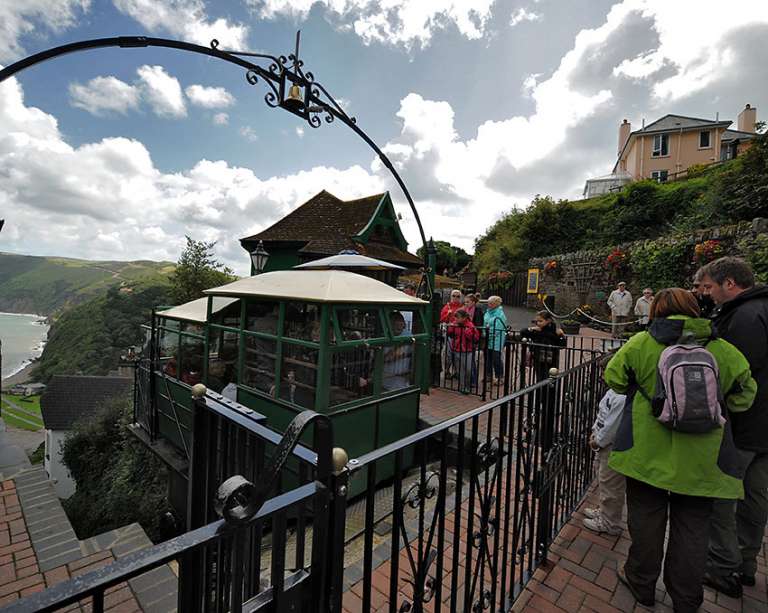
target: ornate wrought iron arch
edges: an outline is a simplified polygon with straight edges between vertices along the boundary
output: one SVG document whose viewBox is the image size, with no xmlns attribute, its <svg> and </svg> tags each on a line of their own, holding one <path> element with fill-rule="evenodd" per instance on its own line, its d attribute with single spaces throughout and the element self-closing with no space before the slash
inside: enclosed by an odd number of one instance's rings
<svg viewBox="0 0 768 613">
<path fill-rule="evenodd" d="M 358 126 L 354 117 L 349 116 L 341 106 L 315 78 L 312 73 L 303 69 L 304 63 L 299 57 L 300 33 L 297 33 L 295 53 L 277 56 L 259 53 L 221 50 L 215 38 L 208 47 L 178 40 L 139 36 L 124 36 L 84 40 L 48 49 L 20 60 L 0 70 L 0 83 L 25 69 L 48 60 L 72 53 L 109 47 L 130 48 L 161 47 L 207 55 L 237 65 L 246 70 L 246 79 L 253 86 L 261 80 L 270 88 L 264 98 L 267 105 L 273 108 L 280 107 L 298 116 L 315 129 L 322 125 L 321 115 L 326 123 L 331 123 L 338 119 L 359 136 L 376 154 L 398 184 L 408 203 L 417 224 L 424 250 L 425 263 L 426 293 L 431 299 L 433 287 L 433 273 L 427 260 L 432 246 L 428 244 L 416 206 L 404 182 L 390 160 L 369 136 Z M 301 100 L 290 96 L 291 86 L 297 86 L 304 92 Z M 256 58 L 267 62 L 267 68 L 255 63 L 246 58 Z"/>
</svg>

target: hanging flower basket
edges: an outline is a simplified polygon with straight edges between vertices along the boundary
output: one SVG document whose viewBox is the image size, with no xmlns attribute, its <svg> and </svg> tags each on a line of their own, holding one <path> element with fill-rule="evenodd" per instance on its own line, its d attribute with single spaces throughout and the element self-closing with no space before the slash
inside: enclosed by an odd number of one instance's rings
<svg viewBox="0 0 768 613">
<path fill-rule="evenodd" d="M 559 264 L 556 259 L 552 259 L 547 262 L 544 266 L 543 271 L 544 276 L 551 279 L 557 279 L 560 277 L 560 273 L 561 269 Z"/>
<path fill-rule="evenodd" d="M 699 266 L 703 266 L 723 255 L 724 249 L 720 241 L 715 239 L 711 239 L 695 245 L 694 252 L 693 263 Z"/>
<path fill-rule="evenodd" d="M 617 247 L 608 255 L 604 263 L 604 268 L 615 275 L 621 275 L 627 273 L 629 266 L 629 259 L 628 255 Z"/>
</svg>

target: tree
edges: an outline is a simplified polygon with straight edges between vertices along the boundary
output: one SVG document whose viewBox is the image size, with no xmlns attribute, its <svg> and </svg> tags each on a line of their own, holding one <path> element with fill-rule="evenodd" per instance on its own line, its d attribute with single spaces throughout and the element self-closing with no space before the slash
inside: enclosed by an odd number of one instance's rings
<svg viewBox="0 0 768 613">
<path fill-rule="evenodd" d="M 180 304 L 202 297 L 204 290 L 231 282 L 236 278 L 231 269 L 214 258 L 213 249 L 216 243 L 215 241 L 211 242 L 197 241 L 186 235 L 187 244 L 181 254 L 175 269 L 169 278 L 171 285 L 172 298 Z"/>
<path fill-rule="evenodd" d="M 85 418 L 75 424 L 62 445 L 62 459 L 77 485 L 76 493 L 62 503 L 79 538 L 84 539 L 137 521 L 155 543 L 167 537 L 162 526 L 162 517 L 171 510 L 167 497 L 167 470 L 161 461 L 128 431 L 128 425 L 132 420 L 131 400 L 114 400 L 103 407 L 96 415 Z"/>
<path fill-rule="evenodd" d="M 452 272 L 456 272 L 464 268 L 471 260 L 471 256 L 463 249 L 452 245 L 446 241 L 434 241 L 435 247 L 437 252 L 436 257 L 436 272 L 440 274 L 446 269 Z M 417 255 L 422 259 L 424 256 L 423 246 L 417 250 Z"/>
</svg>

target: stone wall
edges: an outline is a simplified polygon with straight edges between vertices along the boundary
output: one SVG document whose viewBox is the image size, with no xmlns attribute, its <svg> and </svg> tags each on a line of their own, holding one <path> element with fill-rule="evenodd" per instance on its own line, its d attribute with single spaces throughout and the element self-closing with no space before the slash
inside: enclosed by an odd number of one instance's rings
<svg viewBox="0 0 768 613">
<path fill-rule="evenodd" d="M 679 256 L 679 261 L 670 261 L 670 267 L 675 269 L 674 280 L 679 286 L 688 286 L 699 264 L 707 262 L 695 255 L 697 245 L 702 245 L 707 241 L 716 241 L 722 250 L 719 255 L 737 255 L 751 259 L 745 245 L 755 244 L 753 239 L 768 240 L 768 219 L 757 218 L 750 222 L 709 228 L 690 233 L 662 237 L 654 240 L 635 241 L 622 244 L 610 249 L 604 248 L 529 259 L 529 267 L 540 269 L 539 294 L 551 297 L 554 301 L 554 313 L 564 314 L 579 306 L 587 304 L 598 314 L 607 315 L 609 311 L 606 304 L 607 297 L 620 279 L 625 281 L 634 298 L 639 297 L 644 286 L 650 283 L 647 268 L 632 267 L 632 251 L 647 253 L 650 248 L 673 249 Z M 607 262 L 609 255 L 617 250 L 626 255 L 627 264 L 615 266 Z M 528 306 L 535 309 L 540 305 L 537 295 L 529 295 Z M 653 287 L 654 291 L 661 287 Z"/>
</svg>

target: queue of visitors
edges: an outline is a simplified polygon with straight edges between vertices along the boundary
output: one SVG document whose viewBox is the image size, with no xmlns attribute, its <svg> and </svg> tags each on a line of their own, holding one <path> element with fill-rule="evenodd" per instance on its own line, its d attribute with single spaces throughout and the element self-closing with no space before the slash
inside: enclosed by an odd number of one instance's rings
<svg viewBox="0 0 768 613">
<path fill-rule="evenodd" d="M 584 526 L 593 531 L 618 534 L 626 487 L 627 523 L 632 542 L 626 563 L 617 574 L 641 605 L 654 606 L 656 583 L 661 573 L 675 611 L 694 612 L 702 605 L 704 584 L 731 597 L 741 598 L 743 585 L 755 585 L 756 558 L 762 546 L 768 511 L 768 287 L 756 285 L 751 267 L 740 258 L 724 257 L 709 263 L 697 273 L 692 291 L 676 288 L 660 290 L 650 303 L 648 329 L 631 337 L 608 362 L 604 377 L 611 390 L 601 403 L 590 444 L 598 455 L 599 508 L 585 510 Z M 668 529 L 668 542 L 665 554 L 664 543 Z"/>
</svg>

